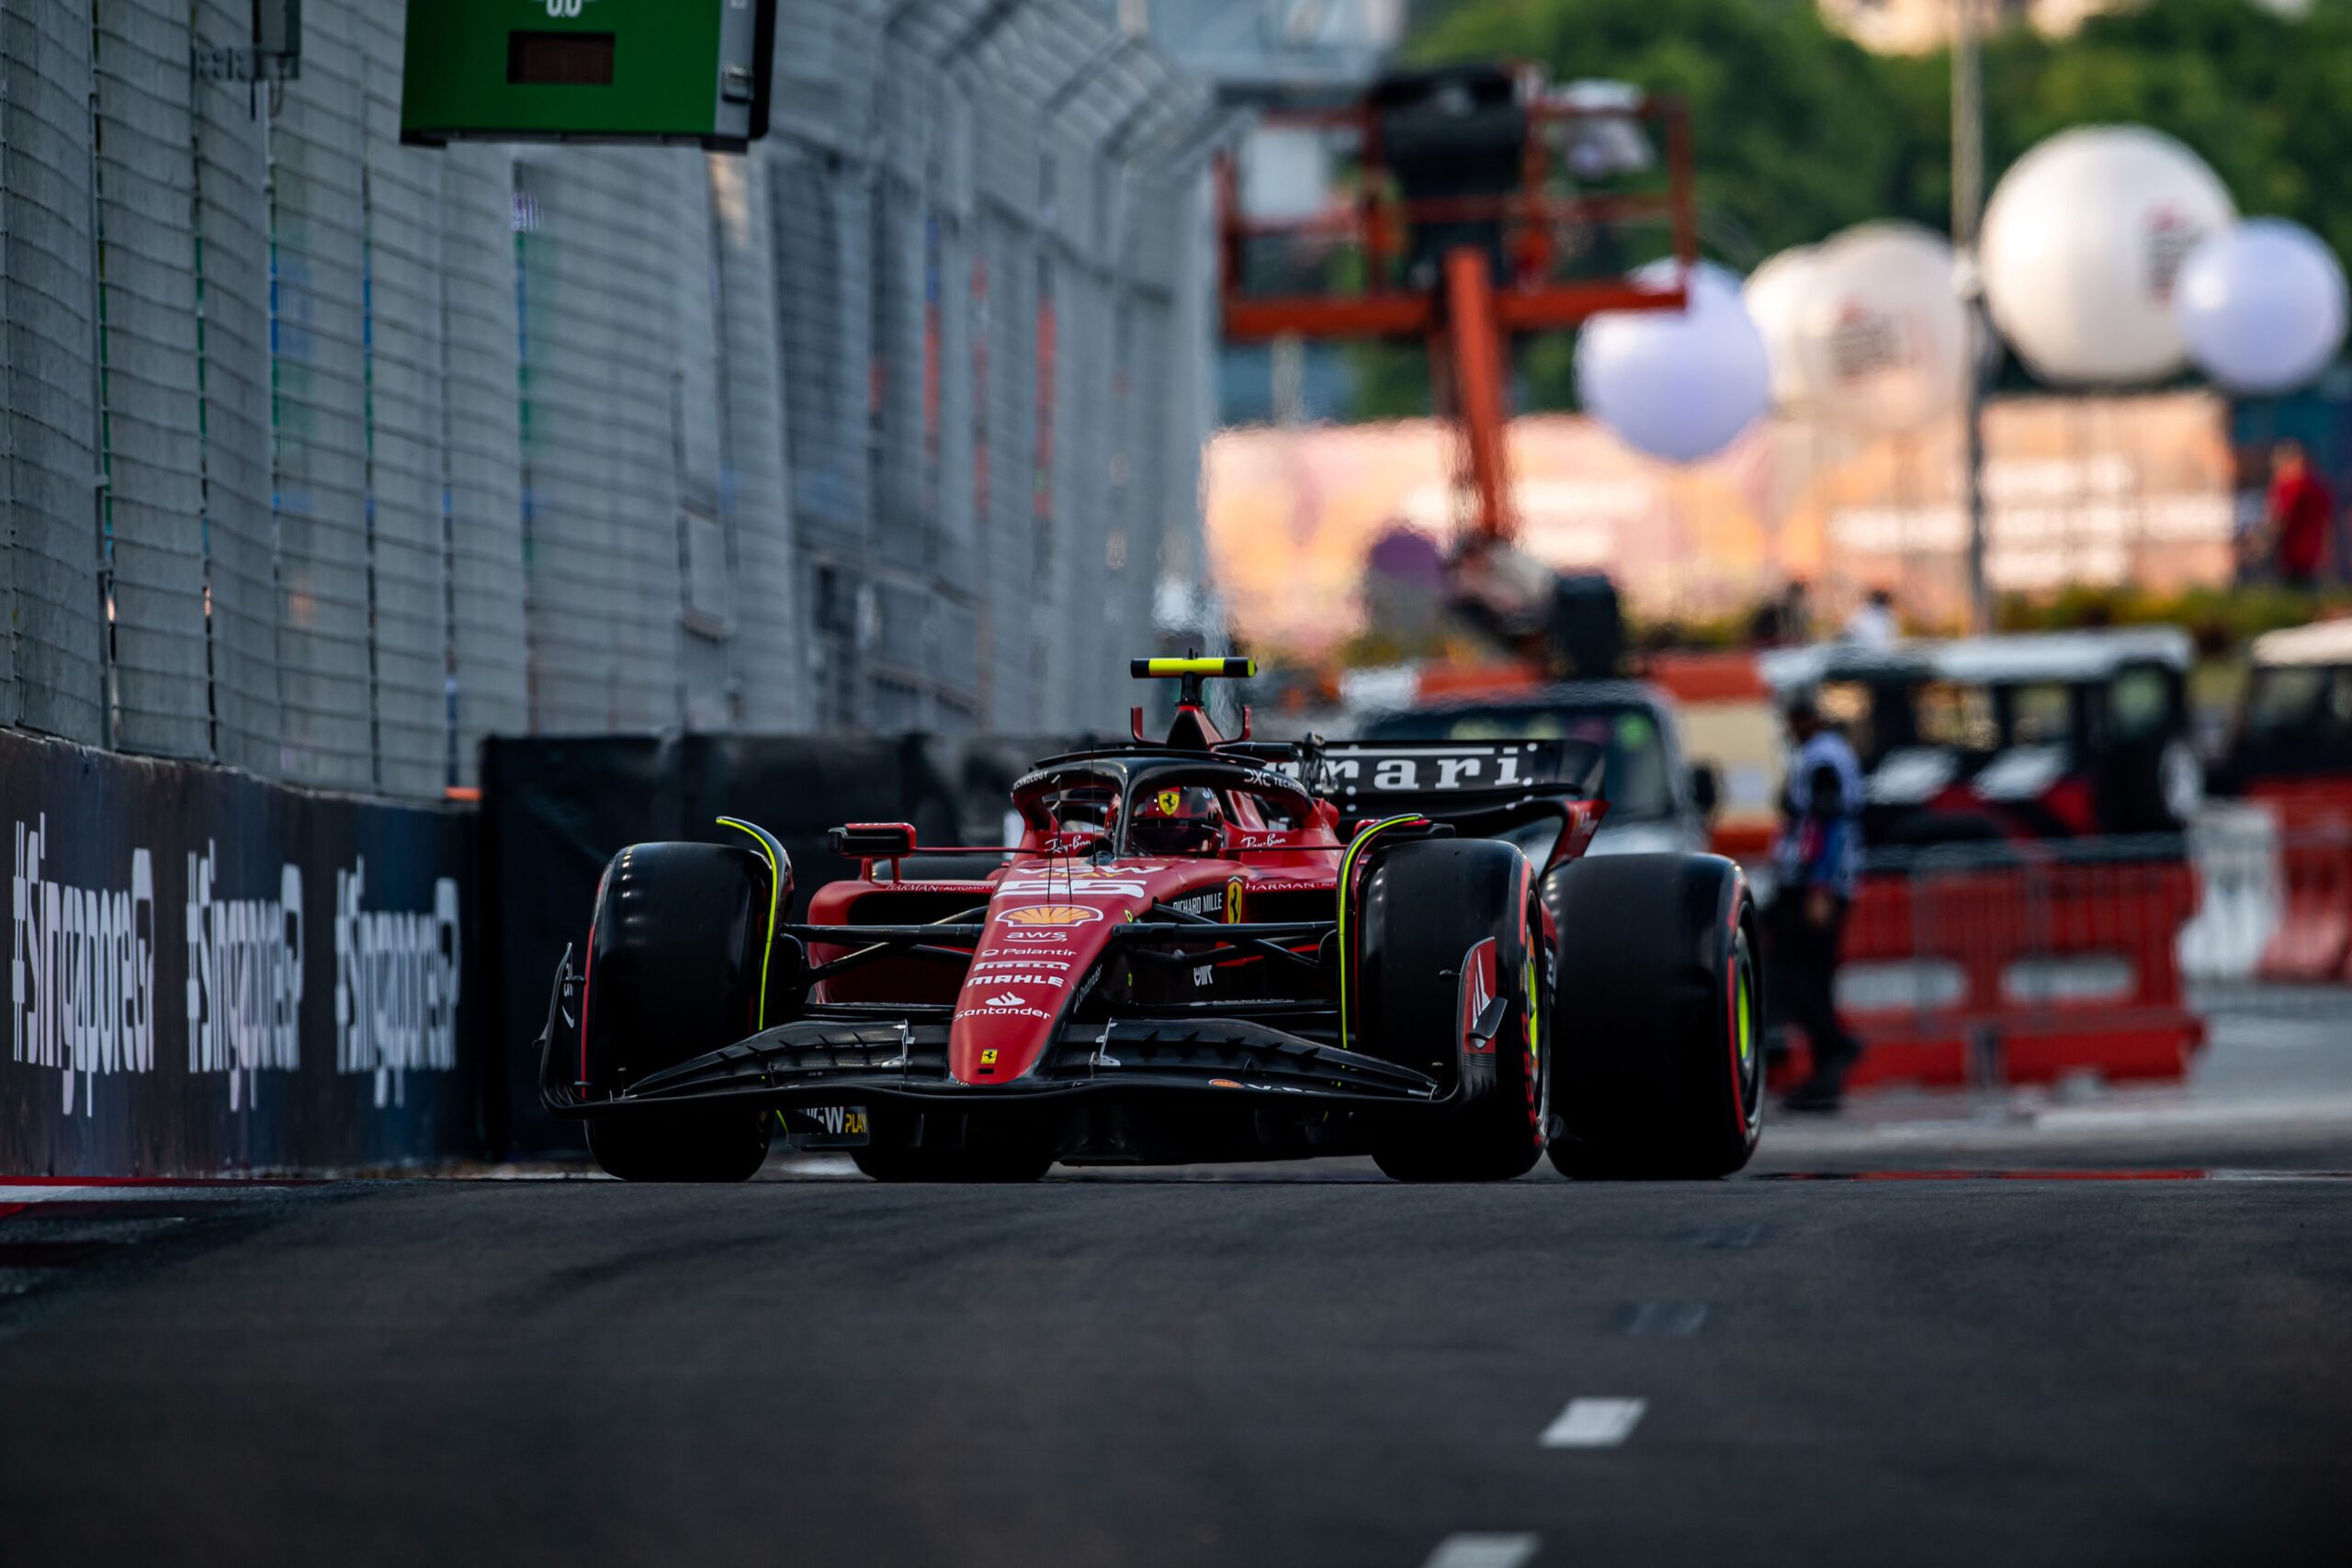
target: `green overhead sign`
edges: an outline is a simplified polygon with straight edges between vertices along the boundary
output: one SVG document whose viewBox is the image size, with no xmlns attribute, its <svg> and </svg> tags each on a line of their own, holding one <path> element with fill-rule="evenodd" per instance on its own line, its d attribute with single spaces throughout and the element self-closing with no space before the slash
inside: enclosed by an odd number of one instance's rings
<svg viewBox="0 0 2352 1568">
<path fill-rule="evenodd" d="M 777 0 L 409 0 L 402 105 L 402 140 L 435 145 L 458 140 L 695 143 L 717 150 L 740 151 L 767 131 Z"/>
</svg>

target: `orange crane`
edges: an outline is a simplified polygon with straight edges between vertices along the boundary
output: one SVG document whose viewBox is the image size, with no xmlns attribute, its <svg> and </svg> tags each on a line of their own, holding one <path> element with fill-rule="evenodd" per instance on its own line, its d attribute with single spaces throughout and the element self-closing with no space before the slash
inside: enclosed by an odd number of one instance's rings
<svg viewBox="0 0 2352 1568">
<path fill-rule="evenodd" d="M 1505 434 L 1510 415 L 1510 344 L 1516 336 L 1569 329 L 1600 311 L 1681 309 L 1686 296 L 1679 279 L 1653 286 L 1626 276 L 1616 234 L 1630 224 L 1665 225 L 1684 275 L 1698 257 L 1688 115 L 1679 102 L 1604 84 L 1605 91 L 1552 90 L 1532 66 L 1452 66 L 1382 78 L 1363 100 L 1338 107 L 1267 109 L 1260 125 L 1317 133 L 1353 155 L 1346 198 L 1306 219 L 1256 219 L 1243 210 L 1240 169 L 1229 152 L 1217 164 L 1222 314 L 1228 341 L 1418 339 L 1428 345 L 1435 411 L 1458 432 L 1456 489 L 1478 536 L 1507 543 L 1515 536 Z M 1610 159 L 1611 147 L 1649 150 L 1645 123 L 1663 130 L 1663 186 L 1652 160 Z M 1633 172 L 1649 175 L 1645 188 L 1622 188 Z"/>
</svg>

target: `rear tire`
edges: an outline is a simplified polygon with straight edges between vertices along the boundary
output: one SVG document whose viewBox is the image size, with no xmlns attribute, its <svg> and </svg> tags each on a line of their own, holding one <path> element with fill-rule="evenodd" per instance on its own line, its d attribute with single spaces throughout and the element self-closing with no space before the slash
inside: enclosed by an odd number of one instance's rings
<svg viewBox="0 0 2352 1568">
<path fill-rule="evenodd" d="M 1549 1114 L 1548 1020 L 1551 979 L 1529 863 L 1513 846 L 1491 840 L 1433 840 L 1403 844 L 1385 853 L 1365 879 L 1362 977 L 1356 990 L 1367 1037 L 1360 1048 L 1461 1085 L 1465 1101 L 1442 1114 L 1399 1118 L 1374 1135 L 1372 1153 L 1378 1167 L 1394 1179 L 1419 1182 L 1507 1180 L 1531 1171 L 1542 1154 Z M 1464 967 L 1490 941 L 1493 944 L 1493 990 L 1507 1009 L 1490 1045 L 1474 1052 L 1464 1048 Z"/>
<path fill-rule="evenodd" d="M 1054 1153 L 1040 1145 L 1016 1135 L 966 1133 L 960 1145 L 924 1145 L 919 1140 L 922 1127 L 909 1115 L 870 1114 L 870 1143 L 848 1151 L 860 1172 L 877 1181 L 966 1184 L 1025 1184 L 1042 1179 L 1055 1162 Z"/>
<path fill-rule="evenodd" d="M 868 1147 L 851 1150 L 853 1161 L 863 1174 L 877 1181 L 957 1184 L 1027 1184 L 1040 1180 L 1055 1163 L 1052 1155 L 1031 1152 L 930 1149 L 876 1149 Z"/>
<path fill-rule="evenodd" d="M 592 1121 L 587 1130 L 591 1154 L 604 1171 L 623 1180 L 641 1182 L 736 1182 L 749 1179 L 761 1169 L 768 1156 L 775 1122 L 772 1113 L 738 1111 L 629 1116 Z"/>
<path fill-rule="evenodd" d="M 770 872 L 761 858 L 731 846 L 662 842 L 630 847 L 614 859 L 601 883 L 590 940 L 581 1043 L 581 1075 L 598 1093 L 618 1093 L 652 1073 L 756 1033 L 770 903 Z M 695 1108 L 591 1119 L 588 1127 L 589 1152 L 602 1169 L 624 1180 L 717 1182 L 748 1180 L 764 1163 L 776 1124 L 772 1111 Z"/>
<path fill-rule="evenodd" d="M 1581 860 L 1553 873 L 1544 889 L 1560 937 L 1555 1060 L 1566 1129 L 1548 1152 L 1562 1174 L 1583 1179 L 1711 1179 L 1734 1173 L 1747 1164 L 1760 1134 L 1762 1087 L 1762 972 L 1757 956 L 1755 908 L 1743 877 L 1732 862 L 1708 855 L 1662 854 Z"/>
</svg>

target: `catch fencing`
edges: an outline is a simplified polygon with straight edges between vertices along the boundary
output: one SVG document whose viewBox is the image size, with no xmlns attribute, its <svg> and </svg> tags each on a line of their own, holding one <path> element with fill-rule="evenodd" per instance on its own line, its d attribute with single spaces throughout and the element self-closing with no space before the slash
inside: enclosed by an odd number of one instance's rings
<svg viewBox="0 0 2352 1568">
<path fill-rule="evenodd" d="M 1849 922 L 1838 988 L 1841 1016 L 1871 1046 L 1856 1082 L 2046 1083 L 2080 1074 L 2117 1080 L 2179 1078 L 2217 1028 L 2258 1031 L 2263 1021 L 2338 1027 L 2352 1050 L 2352 825 L 2281 827 L 2263 811 L 2210 810 L 2188 835 L 2018 844 L 1962 844 L 1875 854 Z"/>
<path fill-rule="evenodd" d="M 307 0 L 299 78 L 274 87 L 209 80 L 193 63 L 248 37 L 243 0 L 0 0 L 0 502 L 7 510 L 0 722 L 124 752 L 231 764 L 288 783 L 413 798 L 470 782 L 489 734 L 735 729 L 1012 729 L 1115 720 L 1121 654 L 1145 650 L 1164 563 L 1199 562 L 1199 453 L 1209 418 L 1210 258 L 1204 164 L 1221 123 L 1211 99 L 1094 0 L 782 0 L 774 134 L 742 157 L 651 148 L 406 148 L 399 141 L 404 6 Z"/>
</svg>

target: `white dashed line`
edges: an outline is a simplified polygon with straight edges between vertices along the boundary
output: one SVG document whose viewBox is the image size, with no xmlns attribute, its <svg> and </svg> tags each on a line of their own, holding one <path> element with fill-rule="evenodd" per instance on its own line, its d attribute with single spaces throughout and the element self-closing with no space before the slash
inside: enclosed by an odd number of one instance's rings
<svg viewBox="0 0 2352 1568">
<path fill-rule="evenodd" d="M 1540 1446 L 1549 1449 L 1581 1449 L 1615 1447 L 1626 1441 L 1646 1410 L 1645 1399 L 1581 1397 L 1572 1400 L 1541 1437 Z"/>
<path fill-rule="evenodd" d="M 1634 1337 L 1689 1337 L 1696 1334 L 1706 1321 L 1709 1312 L 1708 1303 L 1690 1302 L 1653 1302 L 1638 1303 L 1628 1310 L 1624 1322 L 1624 1332 Z"/>
<path fill-rule="evenodd" d="M 1536 1534 L 1488 1534 L 1457 1533 L 1445 1538 L 1425 1562 L 1424 1568 L 1521 1568 L 1532 1559 L 1541 1545 Z"/>
</svg>

